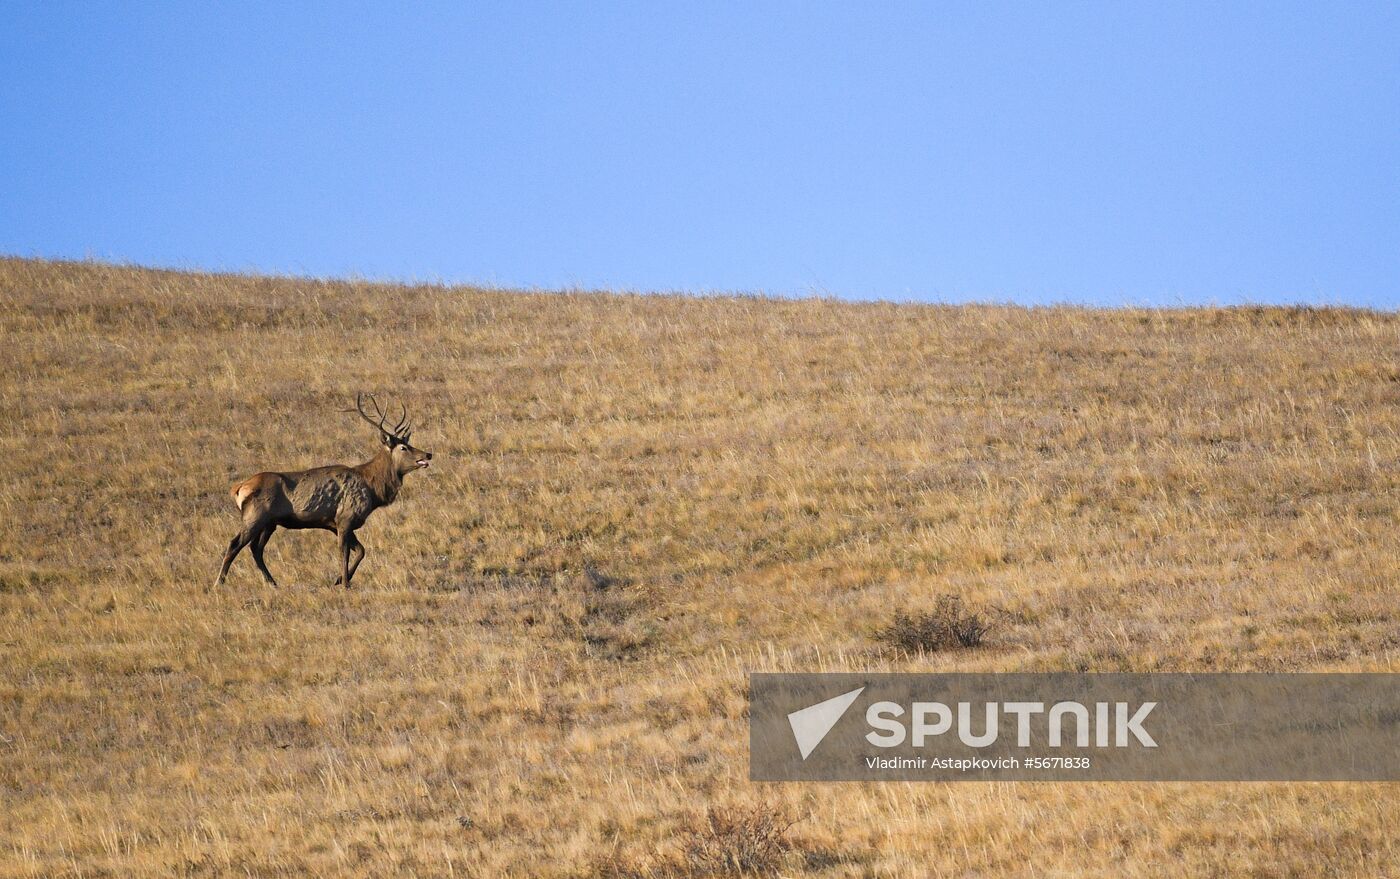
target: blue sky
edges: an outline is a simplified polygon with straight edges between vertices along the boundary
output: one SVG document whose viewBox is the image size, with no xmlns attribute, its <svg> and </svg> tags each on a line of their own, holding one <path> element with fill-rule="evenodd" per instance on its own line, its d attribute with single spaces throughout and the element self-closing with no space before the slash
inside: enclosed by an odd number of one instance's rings
<svg viewBox="0 0 1400 879">
<path fill-rule="evenodd" d="M 1400 3 L 1002 3 L 268 4 L 10 3 L 0 6 L 0 252 L 208 268 L 557 287 L 763 291 L 868 298 L 1156 304 L 1304 301 L 1398 307 L 1400 294 Z"/>
</svg>

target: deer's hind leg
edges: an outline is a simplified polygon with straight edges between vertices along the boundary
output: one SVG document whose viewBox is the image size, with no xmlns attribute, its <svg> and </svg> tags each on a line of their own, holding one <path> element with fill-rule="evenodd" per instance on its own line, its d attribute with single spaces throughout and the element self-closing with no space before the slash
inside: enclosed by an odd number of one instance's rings
<svg viewBox="0 0 1400 879">
<path fill-rule="evenodd" d="M 249 545 L 258 535 L 259 531 L 255 523 L 249 523 L 245 522 L 244 527 L 231 540 L 225 554 L 219 574 L 214 585 L 218 587 L 224 584 L 227 574 L 234 560 L 244 547 Z"/>
<path fill-rule="evenodd" d="M 277 528 L 277 524 L 269 523 L 263 527 L 250 544 L 250 550 L 256 565 L 268 584 L 276 588 L 277 583 L 267 567 L 264 560 L 263 551 L 270 538 Z"/>
</svg>

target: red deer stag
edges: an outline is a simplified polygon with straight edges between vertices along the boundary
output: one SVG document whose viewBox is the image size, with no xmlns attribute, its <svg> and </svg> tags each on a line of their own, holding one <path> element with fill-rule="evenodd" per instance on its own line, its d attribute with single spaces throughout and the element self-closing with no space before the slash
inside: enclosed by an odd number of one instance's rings
<svg viewBox="0 0 1400 879">
<path fill-rule="evenodd" d="M 428 467 L 432 454 L 409 445 L 411 430 L 405 407 L 401 406 L 401 418 L 394 428 L 385 427 L 387 418 L 373 395 L 356 394 L 356 411 L 376 428 L 383 446 L 371 460 L 355 466 L 333 465 L 294 472 L 260 472 L 232 486 L 230 493 L 244 520 L 241 531 L 230 541 L 215 586 L 222 585 L 234 559 L 245 546 L 250 548 L 255 564 L 269 585 L 277 586 L 263 559 L 263 551 L 275 529 L 324 529 L 338 534 L 340 573 L 334 585 L 344 584 L 346 589 L 366 552 L 354 533 L 376 509 L 393 503 L 408 472 Z M 365 396 L 374 407 L 376 418 L 366 413 L 362 404 Z"/>
</svg>

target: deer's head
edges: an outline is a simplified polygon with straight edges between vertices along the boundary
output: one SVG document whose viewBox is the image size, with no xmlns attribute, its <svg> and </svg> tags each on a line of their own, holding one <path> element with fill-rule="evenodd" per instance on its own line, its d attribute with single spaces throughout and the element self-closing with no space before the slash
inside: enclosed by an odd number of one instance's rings
<svg viewBox="0 0 1400 879">
<path fill-rule="evenodd" d="M 361 417 L 374 426 L 395 470 L 400 476 L 417 469 L 428 468 L 433 453 L 416 448 L 410 444 L 412 426 L 407 417 L 406 407 L 401 404 L 401 417 L 393 428 L 387 427 L 387 414 L 382 411 L 374 395 L 357 393 L 356 408 Z M 367 413 L 362 405 L 366 398 L 374 408 L 374 416 Z"/>
</svg>

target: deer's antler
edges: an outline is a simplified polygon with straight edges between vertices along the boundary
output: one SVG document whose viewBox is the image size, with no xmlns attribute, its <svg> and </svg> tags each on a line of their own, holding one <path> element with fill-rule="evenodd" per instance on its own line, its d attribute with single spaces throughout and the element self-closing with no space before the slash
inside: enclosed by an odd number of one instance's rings
<svg viewBox="0 0 1400 879">
<path fill-rule="evenodd" d="M 391 429 L 386 427 L 387 413 L 382 410 L 375 395 L 357 391 L 356 402 L 356 411 L 367 422 L 374 426 L 385 440 L 396 440 L 406 443 L 410 437 L 412 430 L 407 414 L 406 406 L 401 403 L 401 416 L 396 426 Z M 374 409 L 374 417 L 367 413 L 364 409 L 363 402 L 367 398 Z"/>
</svg>

